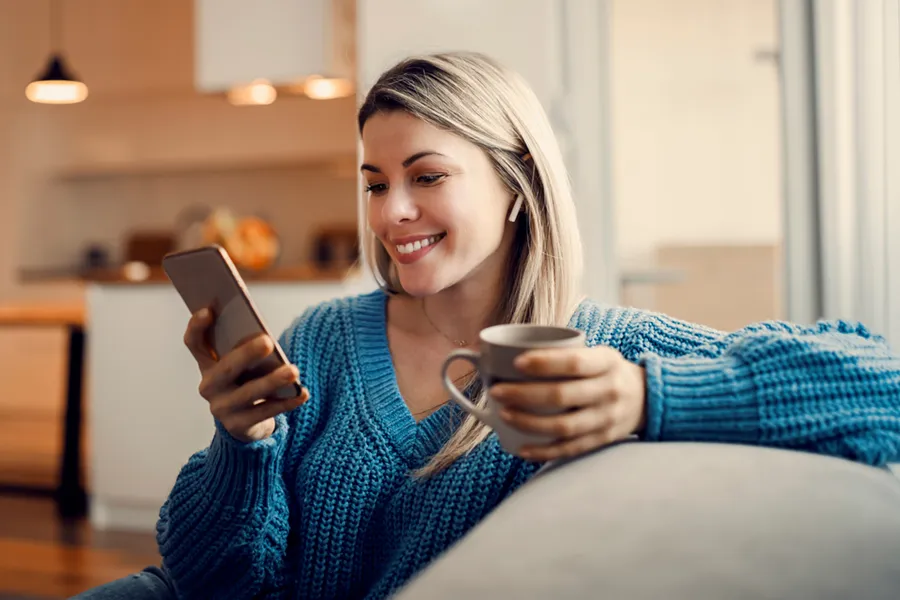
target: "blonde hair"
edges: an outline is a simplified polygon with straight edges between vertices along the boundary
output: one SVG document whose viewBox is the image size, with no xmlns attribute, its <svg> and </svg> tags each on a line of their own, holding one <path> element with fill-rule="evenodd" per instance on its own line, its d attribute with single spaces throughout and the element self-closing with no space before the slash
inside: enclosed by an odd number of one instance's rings
<svg viewBox="0 0 900 600">
<path fill-rule="evenodd" d="M 463 138 L 481 148 L 510 192 L 523 196 L 507 278 L 508 293 L 500 298 L 495 315 L 497 323 L 566 324 L 580 299 L 582 252 L 573 198 L 563 158 L 547 116 L 535 94 L 520 76 L 479 53 L 453 52 L 407 58 L 384 73 L 368 93 L 357 115 L 360 134 L 369 118 L 381 112 L 402 111 Z M 468 414 L 441 450 L 417 474 L 425 477 L 441 471 L 477 447 L 490 434 L 490 428 Z M 362 256 L 379 285 L 388 293 L 404 294 L 388 252 L 366 225 L 366 200 L 361 196 L 359 233 Z M 483 405 L 487 398 L 476 382 L 476 404 Z"/>
</svg>

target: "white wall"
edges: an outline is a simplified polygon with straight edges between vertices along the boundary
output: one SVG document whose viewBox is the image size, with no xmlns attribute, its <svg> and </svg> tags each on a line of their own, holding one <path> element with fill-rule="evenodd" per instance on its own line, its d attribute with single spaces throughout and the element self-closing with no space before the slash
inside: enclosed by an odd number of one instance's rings
<svg viewBox="0 0 900 600">
<path fill-rule="evenodd" d="M 619 256 L 626 262 L 646 262 L 660 244 L 777 244 L 781 236 L 781 175 L 778 71 L 770 61 L 754 59 L 755 52 L 777 49 L 777 27 L 774 0 L 611 0 L 611 67 L 613 178 Z"/>
<path fill-rule="evenodd" d="M 416 53 L 455 50 L 472 50 L 484 52 L 517 70 L 530 83 L 547 111 L 558 101 L 561 90 L 560 59 L 561 61 L 557 3 L 540 0 L 458 0 L 450 3 L 440 0 L 425 0 L 414 2 L 406 0 L 360 0 L 358 10 L 359 53 L 358 62 L 361 92 L 365 92 L 383 71 L 401 59 Z"/>
</svg>

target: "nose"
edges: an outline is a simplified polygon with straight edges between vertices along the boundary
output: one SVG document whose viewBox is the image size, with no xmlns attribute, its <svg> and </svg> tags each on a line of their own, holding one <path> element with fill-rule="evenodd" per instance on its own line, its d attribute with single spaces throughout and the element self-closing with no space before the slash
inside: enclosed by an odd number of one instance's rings
<svg viewBox="0 0 900 600">
<path fill-rule="evenodd" d="M 387 194 L 382 205 L 382 217 L 386 223 L 397 224 L 416 220 L 419 216 L 419 210 L 416 203 L 409 193 L 402 189 L 392 189 Z"/>
</svg>

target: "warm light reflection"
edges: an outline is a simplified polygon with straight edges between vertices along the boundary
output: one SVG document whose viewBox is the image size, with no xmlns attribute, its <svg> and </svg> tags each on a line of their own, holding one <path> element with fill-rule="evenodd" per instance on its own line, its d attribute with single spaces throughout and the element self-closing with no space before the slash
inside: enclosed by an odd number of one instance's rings
<svg viewBox="0 0 900 600">
<path fill-rule="evenodd" d="M 255 80 L 251 84 L 243 86 L 237 86 L 228 91 L 227 97 L 230 103 L 237 106 L 266 105 L 273 103 L 277 97 L 277 90 L 266 80 Z"/>
<path fill-rule="evenodd" d="M 138 282 L 147 280 L 151 273 L 151 269 L 146 263 L 139 261 L 130 261 L 123 266 L 123 274 L 125 278 L 130 281 Z"/>
<path fill-rule="evenodd" d="M 353 93 L 353 85 L 350 80 L 341 78 L 326 78 L 318 76 L 311 76 L 304 81 L 303 91 L 310 99 L 333 99 L 347 96 Z"/>
</svg>

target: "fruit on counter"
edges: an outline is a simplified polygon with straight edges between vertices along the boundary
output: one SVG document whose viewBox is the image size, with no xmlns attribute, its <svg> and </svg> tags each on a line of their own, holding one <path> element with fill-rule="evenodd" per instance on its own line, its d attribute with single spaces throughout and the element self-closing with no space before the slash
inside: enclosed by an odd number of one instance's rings
<svg viewBox="0 0 900 600">
<path fill-rule="evenodd" d="M 269 268 L 275 264 L 280 252 L 280 242 L 274 230 L 269 223 L 260 218 L 249 216 L 239 220 L 233 236 L 226 240 L 226 248 L 232 257 L 238 256 L 239 264 L 249 269 L 256 270 L 261 270 Z"/>
<path fill-rule="evenodd" d="M 220 208 L 213 211 L 205 221 L 203 227 L 204 243 L 215 243 L 223 246 L 238 267 L 256 271 L 267 269 L 273 266 L 277 260 L 281 250 L 280 240 L 274 228 L 264 219 L 254 216 L 238 216 L 228 209 Z"/>
</svg>

